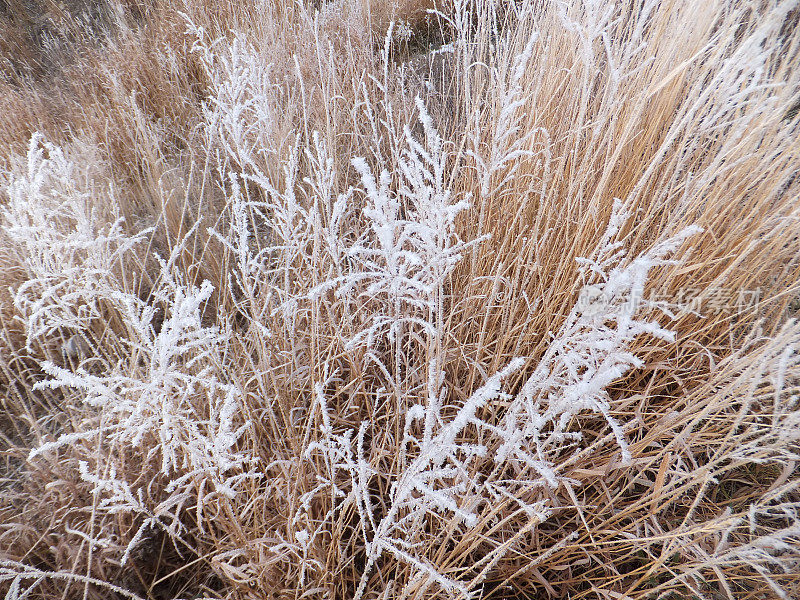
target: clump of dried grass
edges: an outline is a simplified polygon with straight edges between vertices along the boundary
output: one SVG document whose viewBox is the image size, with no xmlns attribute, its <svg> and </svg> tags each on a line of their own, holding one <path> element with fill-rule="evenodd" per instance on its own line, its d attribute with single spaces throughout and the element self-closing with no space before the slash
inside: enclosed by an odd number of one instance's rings
<svg viewBox="0 0 800 600">
<path fill-rule="evenodd" d="M 0 86 L 4 185 L 0 300 L 3 472 L 0 499 L 0 579 L 9 597 L 169 598 L 356 597 L 791 598 L 798 595 L 799 326 L 786 313 L 799 288 L 797 97 L 800 92 L 796 2 L 653 2 L 631 4 L 522 2 L 374 3 L 343 0 L 335 2 L 109 4 L 87 27 L 66 27 L 58 57 L 24 26 L 47 21 L 27 4 L 3 15 L 17 51 Z M 87 24 L 78 11 L 60 14 L 64 22 Z"/>
</svg>

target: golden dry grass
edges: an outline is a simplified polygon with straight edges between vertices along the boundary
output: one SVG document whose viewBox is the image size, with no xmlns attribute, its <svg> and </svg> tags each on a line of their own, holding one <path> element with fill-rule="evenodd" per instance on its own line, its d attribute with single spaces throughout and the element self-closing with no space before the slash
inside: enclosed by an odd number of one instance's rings
<svg viewBox="0 0 800 600">
<path fill-rule="evenodd" d="M 242 393 L 238 420 L 252 423 L 236 449 L 257 458 L 258 477 L 245 479 L 232 499 L 199 477 L 178 512 L 181 534 L 151 527 L 122 566 L 121 558 L 144 520 L 143 513 L 108 511 L 79 465 L 126 479 L 153 510 L 171 498 L 155 437 L 128 447 L 98 435 L 28 458 L 31 449 L 112 418 L 83 402 L 85 389 L 33 387 L 51 375 L 43 363 L 99 376 L 124 367 L 134 377 L 149 378 L 145 360 L 130 349 L 136 330 L 110 295 L 81 330 L 62 327 L 31 339 L 31 321 L 15 300 L 15 292 L 36 274 L 25 246 L 4 229 L 0 236 L 0 435 L 0 585 L 10 598 L 355 598 L 451 598 L 460 592 L 435 583 L 433 571 L 484 599 L 800 598 L 799 389 L 800 324 L 790 319 L 790 305 L 800 292 L 800 42 L 797 1 L 623 2 L 614 7 L 598 2 L 267 2 L 149 2 L 97 4 L 87 26 L 84 4 L 6 2 L 0 17 L 0 161 L 6 183 L 19 175 L 34 131 L 60 146 L 77 166 L 75 180 L 103 224 L 121 214 L 127 235 L 152 227 L 145 241 L 112 265 L 108 285 L 166 313 L 169 307 L 155 297 L 165 278 L 152 254 L 175 255 L 173 270 L 189 286 L 209 280 L 216 291 L 201 308 L 202 323 L 231 333 L 218 358 L 202 365 Z M 407 539 L 418 565 L 386 550 L 370 563 L 370 517 L 320 484 L 330 467 L 312 448 L 326 440 L 319 391 L 328 403 L 331 432 L 365 432 L 358 446 L 373 473 L 363 486 L 378 521 L 387 517 L 405 468 L 405 413 L 430 399 L 430 364 L 445 372 L 445 422 L 491 377 L 520 356 L 525 365 L 503 385 L 508 394 L 481 408 L 480 420 L 498 426 L 587 288 L 576 259 L 597 253 L 617 198 L 631 214 L 615 237 L 633 259 L 693 224 L 703 229 L 649 275 L 644 295 L 672 305 L 647 317 L 675 333 L 674 342 L 640 334 L 627 349 L 641 361 L 608 384 L 609 415 L 578 410 L 564 425 L 583 439 L 547 455 L 561 483 L 548 487 L 530 466 L 476 459 L 469 474 L 487 484 L 520 483 L 516 497 L 498 495 L 478 507 L 471 526 L 445 511 L 430 511 L 415 521 Z M 368 195 L 352 158 L 364 156 L 372 171 L 389 170 L 391 191 L 403 187 L 404 124 L 422 141 L 415 96 L 420 96 L 446 146 L 446 189 L 473 199 L 456 224 L 461 240 L 491 237 L 469 249 L 438 291 L 434 336 L 414 326 L 370 344 L 353 343 L 385 307 L 380 296 L 312 292 L 356 259 L 330 259 L 319 231 L 332 224 L 337 194 L 351 194 L 339 241 L 347 246 L 369 234 Z M 311 220 L 298 219 L 296 245 L 270 250 L 270 273 L 249 286 L 237 277 L 237 254 L 208 228 L 235 242 L 235 201 L 230 173 L 235 173 L 248 201 L 256 251 L 276 244 L 274 225 L 259 221 L 255 206 L 290 189 Z M 225 84 L 268 71 L 269 83 L 235 121 L 250 127 L 238 139 L 210 116 Z M 497 452 L 500 442 L 478 427 L 462 429 L 459 438 Z M 322 173 L 315 138 L 332 157 L 327 196 L 316 186 Z M 72 358 L 61 350 L 73 334 L 86 337 L 92 350 Z M 622 424 L 632 460 L 624 462 L 607 416 Z M 357 498 L 360 483 L 338 472 L 335 481 L 347 498 Z M 237 56 L 247 56 L 249 73 L 224 69 Z M 224 107 L 255 97 L 250 87 Z M 304 548 L 297 533 L 318 532 Z M 212 410 L 194 399 L 199 419 Z M 547 507 L 546 518 L 531 509 L 538 502 Z"/>
</svg>

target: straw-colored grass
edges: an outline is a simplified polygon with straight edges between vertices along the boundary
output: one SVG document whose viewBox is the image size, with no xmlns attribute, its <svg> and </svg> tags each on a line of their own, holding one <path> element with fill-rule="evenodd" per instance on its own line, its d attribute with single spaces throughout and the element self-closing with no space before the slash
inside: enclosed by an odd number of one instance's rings
<svg viewBox="0 0 800 600">
<path fill-rule="evenodd" d="M 752 599 L 800 597 L 800 324 L 792 319 L 800 290 L 800 4 L 795 0 L 494 1 L 488 0 L 186 2 L 30 2 L 0 5 L 0 588 L 7 598 L 393 599 L 397 598 Z"/>
</svg>

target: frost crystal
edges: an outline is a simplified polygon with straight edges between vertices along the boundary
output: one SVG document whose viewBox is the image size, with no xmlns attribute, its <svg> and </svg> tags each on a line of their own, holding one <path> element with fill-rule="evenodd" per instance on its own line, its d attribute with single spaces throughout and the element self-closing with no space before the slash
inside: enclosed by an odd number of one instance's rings
<svg viewBox="0 0 800 600">
<path fill-rule="evenodd" d="M 83 330 L 92 320 L 101 317 L 101 300 L 119 285 L 115 279 L 123 255 L 144 239 L 149 230 L 129 237 L 122 230 L 123 219 L 119 218 L 106 225 L 92 208 L 91 192 L 79 183 L 79 170 L 59 147 L 44 140 L 39 133 L 31 137 L 25 171 L 8 174 L 8 203 L 0 209 L 4 231 L 10 240 L 27 272 L 26 281 L 14 291 L 15 306 L 25 321 L 29 351 L 35 341 L 41 341 L 60 329 L 75 331 Z"/>
</svg>

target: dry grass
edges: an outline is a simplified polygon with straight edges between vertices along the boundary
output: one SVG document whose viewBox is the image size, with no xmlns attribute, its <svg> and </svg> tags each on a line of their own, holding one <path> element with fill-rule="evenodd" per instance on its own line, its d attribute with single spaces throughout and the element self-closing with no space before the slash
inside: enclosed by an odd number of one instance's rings
<svg viewBox="0 0 800 600">
<path fill-rule="evenodd" d="M 3 180 L 0 263 L 0 586 L 9 598 L 442 598 L 751 599 L 800 597 L 800 360 L 800 324 L 788 317 L 800 289 L 800 40 L 796 0 L 592 2 L 333 1 L 57 3 L 43 0 L 0 5 L 0 168 Z M 50 177 L 37 189 L 29 165 Z M 659 305 L 624 304 L 641 295 Z M 679 235 L 673 248 L 652 250 Z"/>
</svg>

